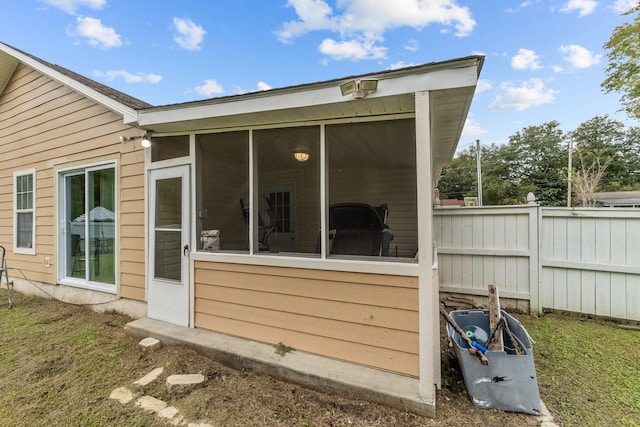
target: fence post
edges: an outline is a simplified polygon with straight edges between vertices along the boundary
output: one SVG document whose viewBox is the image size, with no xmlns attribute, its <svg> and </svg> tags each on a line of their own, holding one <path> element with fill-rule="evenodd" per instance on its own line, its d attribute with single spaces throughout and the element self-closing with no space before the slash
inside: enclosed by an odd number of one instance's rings
<svg viewBox="0 0 640 427">
<path fill-rule="evenodd" d="M 540 205 L 536 204 L 529 212 L 529 219 L 530 265 L 530 295 L 529 308 L 530 314 L 542 315 L 542 310 L 540 294 L 541 267 L 540 256 L 541 248 L 540 246 L 542 241 L 541 236 L 541 222 L 542 218 Z"/>
</svg>

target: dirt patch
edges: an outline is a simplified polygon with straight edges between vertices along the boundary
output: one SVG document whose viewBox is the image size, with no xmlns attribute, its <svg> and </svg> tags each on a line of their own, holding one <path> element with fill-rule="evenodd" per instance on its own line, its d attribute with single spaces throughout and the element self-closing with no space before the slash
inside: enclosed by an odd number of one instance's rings
<svg viewBox="0 0 640 427">
<path fill-rule="evenodd" d="M 535 417 L 495 410 L 483 410 L 474 407 L 468 398 L 456 359 L 446 346 L 446 337 L 442 337 L 443 359 L 443 388 L 437 392 L 437 416 L 433 420 L 365 401 L 310 390 L 250 371 L 239 371 L 228 368 L 193 350 L 180 346 L 165 346 L 153 352 L 142 351 L 137 340 L 124 332 L 124 325 L 132 319 L 118 314 L 98 313 L 84 307 L 15 294 L 13 310 L 0 311 L 0 322 L 4 330 L 0 333 L 0 419 L 3 425 L 71 425 L 154 426 L 169 425 L 166 421 L 131 404 L 122 404 L 108 397 L 118 387 L 132 387 L 132 383 L 157 367 L 165 367 L 159 379 L 137 392 L 155 397 L 179 409 L 181 415 L 190 422 L 207 422 L 217 426 L 448 426 L 473 425 L 532 426 L 539 424 Z M 207 380 L 204 387 L 186 394 L 168 394 L 164 385 L 169 374 L 203 374 Z"/>
</svg>

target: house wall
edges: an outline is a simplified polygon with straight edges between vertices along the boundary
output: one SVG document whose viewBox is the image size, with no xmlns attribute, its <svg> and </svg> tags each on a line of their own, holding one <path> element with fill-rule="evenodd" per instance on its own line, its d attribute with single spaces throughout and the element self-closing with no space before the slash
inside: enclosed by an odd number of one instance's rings
<svg viewBox="0 0 640 427">
<path fill-rule="evenodd" d="M 0 151 L 2 155 L 2 167 L 0 171 L 0 243 L 7 248 L 7 261 L 10 275 L 36 282 L 55 284 L 57 263 L 55 218 L 57 206 L 55 199 L 55 167 L 76 162 L 89 162 L 93 159 L 104 158 L 116 159 L 118 163 L 120 210 L 120 233 L 119 296 L 144 301 L 145 295 L 144 242 L 144 150 L 132 143 L 120 144 L 119 135 L 131 133 L 132 128 L 123 124 L 122 117 L 63 85 L 20 63 L 0 98 Z M 36 168 L 36 255 L 13 254 L 13 171 Z M 51 267 L 45 267 L 45 256 L 51 259 Z"/>
<path fill-rule="evenodd" d="M 414 377 L 419 376 L 418 297 L 418 277 L 314 270 L 199 261 L 195 261 L 195 328 L 202 328 L 276 345 L 282 343 L 298 350 L 398 373 Z"/>
</svg>

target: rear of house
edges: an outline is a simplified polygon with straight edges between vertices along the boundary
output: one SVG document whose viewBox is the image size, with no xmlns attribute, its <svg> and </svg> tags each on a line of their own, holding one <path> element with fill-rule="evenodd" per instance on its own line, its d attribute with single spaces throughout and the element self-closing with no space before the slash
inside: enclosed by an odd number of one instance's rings
<svg viewBox="0 0 640 427">
<path fill-rule="evenodd" d="M 0 148 L 10 162 L 2 172 L 4 225 L 0 238 L 9 245 L 9 266 L 18 290 L 27 291 L 39 283 L 48 293 L 66 301 L 113 302 L 104 306 L 157 321 L 273 345 L 282 343 L 303 353 L 392 374 L 398 383 L 409 384 L 411 398 L 428 414 L 435 409 L 435 388 L 439 383 L 439 338 L 437 262 L 433 248 L 432 215 L 434 184 L 440 170 L 453 156 L 475 89 L 484 58 L 472 57 L 337 80 L 182 104 L 152 107 L 2 44 L 3 83 L 0 93 Z M 136 140 L 121 144 L 119 136 L 139 136 L 146 131 L 151 137 L 151 149 L 143 149 Z M 393 390 L 395 384 L 378 384 L 377 389 Z M 332 372 L 317 372 L 320 377 L 332 378 Z"/>
<path fill-rule="evenodd" d="M 0 215 L 2 219 L 0 241 L 7 251 L 7 263 L 17 291 L 47 295 L 71 301 L 89 303 L 115 301 L 102 307 L 145 315 L 144 163 L 145 151 L 138 146 L 121 144 L 118 136 L 140 131 L 125 123 L 135 116 L 135 109 L 149 105 L 6 45 L 0 43 L 0 147 L 4 164 L 0 172 Z"/>
</svg>

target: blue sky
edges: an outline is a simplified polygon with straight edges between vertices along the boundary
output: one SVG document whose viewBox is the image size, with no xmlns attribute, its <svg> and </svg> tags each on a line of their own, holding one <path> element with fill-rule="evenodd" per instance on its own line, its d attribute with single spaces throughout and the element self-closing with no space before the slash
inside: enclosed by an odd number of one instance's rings
<svg viewBox="0 0 640 427">
<path fill-rule="evenodd" d="M 155 0 L 4 0 L 1 9 L 0 41 L 72 70 L 155 105 L 162 105 L 314 82 L 479 54 L 487 56 L 459 148 L 465 148 L 479 138 L 483 144 L 502 143 L 524 127 L 557 120 L 566 132 L 597 115 L 607 114 L 630 125 L 637 125 L 620 112 L 618 94 L 605 95 L 600 88 L 607 63 L 603 48 L 615 27 L 633 19 L 622 14 L 638 2 L 634 0 L 482 1 L 432 0 L 202 0 L 163 1 Z"/>
</svg>

